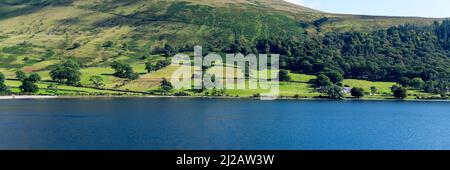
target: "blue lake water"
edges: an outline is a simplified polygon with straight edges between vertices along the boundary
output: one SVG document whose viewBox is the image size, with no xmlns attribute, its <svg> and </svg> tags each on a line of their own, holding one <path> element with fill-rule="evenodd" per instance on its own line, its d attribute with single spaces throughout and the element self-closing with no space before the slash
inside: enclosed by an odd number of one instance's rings
<svg viewBox="0 0 450 170">
<path fill-rule="evenodd" d="M 275 149 L 292 150 L 386 149 L 450 149 L 450 102 L 429 102 L 381 101 L 300 101 L 290 100 L 268 101 L 246 100 L 208 99 L 108 98 L 103 99 L 60 99 L 38 100 L 0 100 L 0 149 L 119 149 L 123 150 L 134 149 L 156 150 L 163 149 L 219 149 L 270 150 Z"/>
</svg>

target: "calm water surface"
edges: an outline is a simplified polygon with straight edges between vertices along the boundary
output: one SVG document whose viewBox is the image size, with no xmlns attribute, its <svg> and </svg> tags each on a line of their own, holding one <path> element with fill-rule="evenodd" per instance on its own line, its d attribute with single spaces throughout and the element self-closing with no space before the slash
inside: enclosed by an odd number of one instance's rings
<svg viewBox="0 0 450 170">
<path fill-rule="evenodd" d="M 412 102 L 390 101 L 286 101 L 231 100 L 221 99 L 179 99 L 117 98 L 115 99 L 60 99 L 38 100 L 0 100 L 0 149 L 147 149 L 241 149 L 250 150 L 293 149 L 297 150 L 348 149 L 450 149 L 450 102 Z"/>
</svg>

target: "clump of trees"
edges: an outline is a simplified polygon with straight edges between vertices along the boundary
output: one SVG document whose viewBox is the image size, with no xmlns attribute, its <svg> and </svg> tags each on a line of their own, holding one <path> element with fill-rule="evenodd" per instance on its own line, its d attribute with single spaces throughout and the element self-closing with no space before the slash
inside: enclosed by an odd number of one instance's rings
<svg viewBox="0 0 450 170">
<path fill-rule="evenodd" d="M 427 81 L 424 85 L 424 91 L 429 93 L 440 94 L 444 96 L 446 96 L 448 93 L 450 89 L 448 85 L 448 81 L 442 80 L 438 80 L 436 81 Z"/>
<path fill-rule="evenodd" d="M 81 76 L 80 67 L 78 63 L 72 60 L 67 60 L 62 63 L 55 66 L 50 72 L 50 76 L 53 80 L 63 84 L 72 85 L 78 85 L 80 84 Z"/>
<path fill-rule="evenodd" d="M 342 82 L 344 79 L 343 75 L 340 72 L 332 70 L 326 70 L 328 71 L 320 72 L 314 82 L 317 87 L 326 86 L 328 86 L 334 84 L 338 85 L 342 85 Z"/>
<path fill-rule="evenodd" d="M 423 78 L 418 77 L 411 79 L 407 77 L 401 77 L 398 82 L 398 83 L 404 87 L 410 87 L 414 89 L 423 89 L 423 88 L 425 84 L 425 82 L 421 79 Z"/>
<path fill-rule="evenodd" d="M 145 68 L 148 72 L 148 73 L 159 70 L 170 65 L 171 63 L 171 61 L 169 60 L 161 60 L 157 62 L 156 63 L 156 64 L 151 63 L 153 62 L 148 62 L 145 64 Z"/>
<path fill-rule="evenodd" d="M 22 83 L 20 87 L 19 85 L 19 90 L 20 88 L 21 92 L 28 93 L 34 93 L 39 91 L 38 85 L 34 84 L 42 80 L 38 73 L 33 73 L 28 76 L 27 77 L 26 73 L 20 70 L 19 70 L 17 71 L 16 72 L 16 78 L 20 80 Z"/>
<path fill-rule="evenodd" d="M 114 61 L 111 65 L 111 66 L 115 71 L 114 76 L 121 78 L 125 78 L 129 79 L 134 80 L 139 78 L 139 74 L 134 72 L 132 67 L 128 64 L 124 62 L 120 61 Z"/>
<path fill-rule="evenodd" d="M 332 32 L 319 36 L 312 37 L 306 34 L 302 39 L 296 40 L 277 37 L 262 39 L 258 40 L 254 46 L 249 46 L 245 43 L 238 41 L 230 45 L 227 49 L 235 49 L 240 52 L 256 49 L 257 53 L 269 53 L 280 54 L 280 66 L 281 68 L 303 73 L 319 75 L 322 74 L 326 76 L 335 84 L 341 78 L 334 73 L 339 72 L 345 78 L 361 79 L 373 81 L 388 81 L 399 82 L 402 77 L 410 79 L 408 87 L 438 94 L 443 93 L 448 94 L 450 83 L 450 72 L 449 68 L 450 58 L 450 20 L 441 21 L 428 26 L 404 25 L 368 32 L 353 31 L 340 33 Z M 330 83 L 322 75 L 316 84 L 319 86 L 324 86 Z M 326 71 L 333 70 L 333 72 Z"/>
<path fill-rule="evenodd" d="M 344 98 L 344 94 L 342 86 L 342 81 L 344 80 L 343 76 L 340 72 L 333 70 L 325 70 L 327 71 L 320 72 L 317 77 L 314 81 L 314 84 L 318 87 L 322 89 L 328 96 L 329 97 L 333 99 L 340 99 Z"/>
</svg>

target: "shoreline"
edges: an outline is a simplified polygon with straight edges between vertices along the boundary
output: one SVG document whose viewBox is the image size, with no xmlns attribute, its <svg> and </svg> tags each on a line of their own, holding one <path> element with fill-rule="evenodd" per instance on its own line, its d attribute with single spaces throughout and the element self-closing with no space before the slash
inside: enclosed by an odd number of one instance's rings
<svg viewBox="0 0 450 170">
<path fill-rule="evenodd" d="M 250 97 L 235 97 L 213 96 L 169 96 L 147 95 L 138 96 L 130 95 L 119 96 L 115 95 L 95 96 L 66 96 L 36 95 L 11 95 L 9 96 L 0 96 L 0 100 L 26 100 L 49 99 L 84 99 L 107 98 L 159 98 L 164 99 L 162 98 L 183 99 L 193 99 L 197 98 L 208 99 L 228 99 L 233 100 L 231 99 L 244 100 L 259 100 L 264 101 L 269 100 L 267 101 L 276 100 L 287 100 L 310 101 L 415 101 L 436 102 L 450 102 L 450 99 L 391 99 L 361 99 L 347 98 L 340 100 L 331 99 L 323 98 L 300 98 L 280 97 L 271 99 L 267 99 Z"/>
<path fill-rule="evenodd" d="M 58 96 L 47 96 L 31 95 L 22 95 L 24 96 L 20 95 L 18 96 L 14 95 L 10 95 L 12 96 L 0 96 L 0 100 L 13 100 L 30 99 L 47 99 L 58 98 Z"/>
</svg>

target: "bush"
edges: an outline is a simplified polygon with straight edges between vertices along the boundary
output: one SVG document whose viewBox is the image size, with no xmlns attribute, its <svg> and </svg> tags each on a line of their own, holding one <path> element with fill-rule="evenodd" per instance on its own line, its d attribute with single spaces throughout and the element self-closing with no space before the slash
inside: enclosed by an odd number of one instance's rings
<svg viewBox="0 0 450 170">
<path fill-rule="evenodd" d="M 173 95 L 175 96 L 191 96 L 189 94 L 183 91 L 179 92 L 178 92 Z"/>
</svg>

